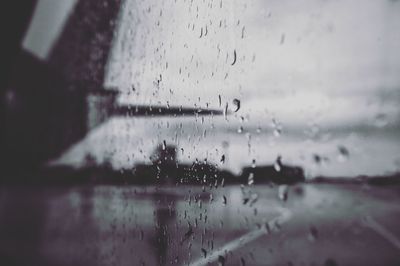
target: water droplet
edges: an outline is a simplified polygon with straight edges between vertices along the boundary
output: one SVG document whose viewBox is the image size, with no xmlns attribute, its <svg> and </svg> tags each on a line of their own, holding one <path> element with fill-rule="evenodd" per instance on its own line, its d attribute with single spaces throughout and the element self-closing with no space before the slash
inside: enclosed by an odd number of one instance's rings
<svg viewBox="0 0 400 266">
<path fill-rule="evenodd" d="M 248 185 L 253 185 L 254 183 L 254 174 L 252 173 L 250 173 L 248 179 Z"/>
<path fill-rule="evenodd" d="M 245 260 L 242 256 L 241 259 L 240 257 L 241 266 L 245 266 L 246 265 Z"/>
<path fill-rule="evenodd" d="M 194 232 L 193 231 L 192 224 L 191 226 L 190 222 L 188 222 L 188 230 L 184 235 L 184 237 L 181 242 L 182 243 L 189 239 L 192 236 Z"/>
<path fill-rule="evenodd" d="M 317 154 L 313 154 L 313 159 L 316 164 L 320 164 L 322 159 L 320 155 Z"/>
<path fill-rule="evenodd" d="M 223 113 L 225 119 L 227 119 L 228 109 L 228 103 L 226 103 Z"/>
<path fill-rule="evenodd" d="M 237 131 L 238 133 L 242 133 L 243 132 L 243 128 L 244 127 L 240 126 Z"/>
<path fill-rule="evenodd" d="M 203 254 L 203 255 L 205 259 L 207 255 L 207 251 L 203 248 L 201 248 L 201 250 Z"/>
<path fill-rule="evenodd" d="M 221 164 L 225 163 L 225 155 L 222 155 L 220 160 Z"/>
<path fill-rule="evenodd" d="M 280 172 L 282 167 L 281 156 L 279 155 L 276 160 L 274 164 L 274 167 L 275 171 Z"/>
<path fill-rule="evenodd" d="M 281 135 L 282 131 L 281 129 L 274 129 L 273 133 L 275 137 L 279 137 Z"/>
<path fill-rule="evenodd" d="M 280 200 L 286 202 L 288 198 L 288 185 L 280 185 L 278 188 L 278 196 Z"/>
<path fill-rule="evenodd" d="M 234 56 L 233 61 L 231 64 L 233 66 L 236 62 L 237 59 L 236 50 L 234 50 L 233 58 Z"/>
<path fill-rule="evenodd" d="M 235 112 L 236 112 L 240 109 L 241 105 L 241 104 L 240 100 L 235 98 L 233 101 L 233 103 L 236 108 L 234 111 Z"/>
<path fill-rule="evenodd" d="M 251 199 L 250 198 L 248 194 L 248 190 L 245 189 L 244 185 L 241 185 L 242 201 L 244 205 L 248 203 L 247 202 Z"/>
<path fill-rule="evenodd" d="M 214 199 L 213 194 L 210 194 L 209 198 L 209 202 L 210 204 L 213 200 Z"/>
<path fill-rule="evenodd" d="M 271 222 L 267 222 L 264 220 L 262 228 L 265 232 L 265 234 L 270 234 L 271 232 Z"/>
<path fill-rule="evenodd" d="M 258 194 L 256 193 L 251 193 L 250 198 L 249 202 L 250 200 L 249 206 L 252 207 L 254 203 L 255 204 L 257 202 L 258 198 Z"/>
<path fill-rule="evenodd" d="M 337 147 L 339 152 L 338 160 L 341 162 L 343 162 L 347 161 L 348 158 L 350 154 L 348 150 L 345 146 L 340 145 L 340 146 Z"/>
<path fill-rule="evenodd" d="M 282 133 L 282 124 L 278 122 L 274 117 L 272 120 L 273 133 L 275 137 L 279 137 Z"/>
<path fill-rule="evenodd" d="M 223 195 L 223 204 L 226 205 L 227 203 L 227 199 L 225 195 Z"/>
</svg>

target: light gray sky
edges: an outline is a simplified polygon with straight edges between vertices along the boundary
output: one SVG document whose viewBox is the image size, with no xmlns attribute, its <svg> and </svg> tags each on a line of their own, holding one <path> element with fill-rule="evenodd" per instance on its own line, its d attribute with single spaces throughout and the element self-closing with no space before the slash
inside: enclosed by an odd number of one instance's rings
<svg viewBox="0 0 400 266">
<path fill-rule="evenodd" d="M 232 108 L 232 99 L 241 99 L 241 109 L 227 120 L 215 118 L 202 123 L 194 118 L 184 120 L 185 132 L 179 131 L 180 140 L 176 144 L 186 150 L 178 156 L 182 162 L 207 157 L 209 161 L 218 163 L 223 152 L 228 158 L 224 167 L 236 171 L 255 160 L 261 163 L 271 163 L 278 154 L 282 154 L 285 162 L 301 165 L 312 175 L 322 174 L 333 175 L 382 174 L 400 169 L 399 121 L 400 79 L 400 3 L 396 1 L 331 0 L 269 1 L 262 0 L 146 1 L 127 0 L 121 14 L 121 18 L 108 67 L 106 86 L 118 88 L 122 93 L 119 102 L 125 103 L 219 107 L 219 97 Z M 100 161 L 111 156 L 115 167 L 130 167 L 137 162 L 148 162 L 153 149 L 164 140 L 174 143 L 177 129 L 183 119 L 153 119 L 113 119 L 93 132 L 63 155 L 61 162 L 79 165 L 90 152 Z M 32 23 L 24 42 L 24 47 L 42 58 L 46 57 L 75 1 L 40 0 Z M 339 159 L 338 148 L 343 144 L 351 153 L 347 163 Z M 312 160 L 313 153 L 329 158 L 329 163 L 317 166 Z M 275 136 L 272 118 L 284 127 L 282 136 Z M 231 144 L 226 151 L 221 146 L 222 140 L 229 140 Z M 238 127 L 243 127 L 244 133 L 237 133 Z M 236 52 L 236 63 L 232 64 Z"/>
<path fill-rule="evenodd" d="M 400 78 L 400 33 L 400 2 L 387 0 L 373 1 L 314 0 L 286 1 L 239 0 L 231 1 L 170 1 L 146 1 L 126 0 L 120 24 L 108 68 L 106 85 L 129 92 L 133 83 L 137 92 L 124 95 L 120 101 L 132 103 L 152 103 L 178 105 L 207 105 L 218 107 L 218 94 L 225 101 L 231 102 L 234 97 L 242 100 L 242 113 L 261 120 L 266 113 L 275 115 L 288 124 L 302 124 L 310 119 L 330 125 L 369 123 L 372 118 L 383 114 L 392 123 L 399 122 Z M 45 60 L 77 0 L 54 1 L 50 0 L 39 0 L 28 32 L 22 45 L 40 58 Z M 231 66 L 234 50 L 237 54 L 237 62 Z M 156 85 L 161 74 L 163 79 Z"/>
<path fill-rule="evenodd" d="M 394 121 L 399 115 L 400 54 L 398 50 L 400 46 L 400 4 L 393 1 L 342 1 L 338 0 L 268 1 L 259 0 L 211 1 L 200 2 L 180 1 L 148 1 L 140 2 L 131 0 L 125 12 L 109 69 L 110 70 L 106 84 L 116 86 L 123 90 L 130 90 L 133 83 L 137 92 L 120 98 L 124 102 L 173 104 L 218 106 L 218 94 L 230 102 L 234 97 L 242 100 L 242 114 L 258 117 L 267 110 L 274 113 L 287 123 L 303 123 L 311 119 L 316 119 L 323 123 L 337 125 L 341 124 L 364 123 L 378 114 L 384 113 Z M 232 67 L 234 49 L 237 54 L 237 62 Z M 163 79 L 158 87 L 156 80 L 161 74 Z"/>
</svg>

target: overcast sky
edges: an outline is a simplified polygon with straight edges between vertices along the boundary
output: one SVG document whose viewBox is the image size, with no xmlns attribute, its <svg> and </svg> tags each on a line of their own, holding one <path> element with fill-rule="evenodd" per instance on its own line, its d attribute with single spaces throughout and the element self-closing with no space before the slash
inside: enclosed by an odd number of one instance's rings
<svg viewBox="0 0 400 266">
<path fill-rule="evenodd" d="M 225 123 L 219 119 L 213 119 L 218 128 L 229 128 L 217 140 L 233 138 L 229 154 L 228 168 L 238 171 L 242 165 L 249 165 L 253 157 L 263 163 L 270 163 L 280 153 L 288 163 L 300 164 L 313 175 L 318 174 L 352 176 L 360 174 L 380 174 L 400 169 L 399 121 L 400 83 L 400 3 L 396 1 L 336 1 L 324 0 L 290 1 L 241 0 L 227 1 L 131 1 L 126 2 L 109 67 L 108 78 L 106 84 L 126 92 L 119 101 L 128 103 L 219 107 L 219 94 L 222 99 L 222 108 L 226 101 L 231 107 L 233 98 L 241 99 L 241 109 Z M 261 135 L 248 156 L 244 158 L 243 153 L 248 143 L 246 137 L 237 137 L 236 129 L 242 126 L 253 133 L 257 127 L 270 130 L 272 119 L 283 125 L 285 135 L 279 139 L 270 139 L 270 135 Z M 218 146 L 214 140 L 204 140 L 199 147 L 193 148 L 190 142 L 185 145 L 183 139 L 179 145 L 186 146 L 193 158 L 203 156 L 218 162 L 218 155 L 213 156 L 209 154 L 210 147 Z M 351 160 L 346 164 L 337 159 L 340 145 L 346 146 L 352 155 Z M 315 153 L 329 158 L 329 163 L 316 167 L 312 159 Z M 309 139 L 304 132 L 322 132 L 319 140 Z M 147 131 L 159 131 L 158 127 L 148 126 Z M 158 133 L 157 141 L 161 141 L 163 133 Z M 175 125 L 173 119 L 167 124 Z"/>
<path fill-rule="evenodd" d="M 123 102 L 174 104 L 218 106 L 218 94 L 228 103 L 234 98 L 242 99 L 243 113 L 255 116 L 266 111 L 276 114 L 288 123 L 301 123 L 310 119 L 318 119 L 328 124 L 362 123 L 381 113 L 393 121 L 398 118 L 398 110 L 400 75 L 400 33 L 400 4 L 395 1 L 334 1 L 324 0 L 290 1 L 237 0 L 233 1 L 151 1 L 128 1 L 115 46 L 107 83 L 129 91 L 134 83 L 136 92 L 121 98 Z M 237 55 L 237 62 L 232 65 L 235 50 Z M 157 83 L 161 74 L 162 82 Z"/>
<path fill-rule="evenodd" d="M 117 32 L 107 74 L 106 85 L 127 92 L 119 99 L 123 102 L 180 105 L 194 105 L 219 107 L 219 94 L 223 101 L 231 103 L 232 99 L 237 98 L 242 102 L 241 114 L 258 119 L 273 114 L 288 124 L 301 124 L 311 120 L 335 126 L 342 124 L 368 124 L 377 117 L 383 117 L 392 124 L 399 121 L 400 73 L 400 5 L 399 1 L 342 1 L 338 0 L 276 1 L 250 0 L 220 1 L 145 1 L 127 0 L 122 10 L 120 26 Z M 39 0 L 31 25 L 23 43 L 24 47 L 43 59 L 47 56 L 74 5 L 76 0 L 57 1 Z M 235 51 L 237 56 L 236 63 L 231 66 Z M 136 90 L 132 93 L 132 83 Z"/>
<path fill-rule="evenodd" d="M 231 139 L 232 143 L 226 167 L 238 170 L 241 165 L 248 165 L 254 157 L 262 163 L 271 162 L 280 153 L 287 162 L 301 165 L 307 169 L 313 168 L 312 155 L 317 153 L 330 158 L 331 164 L 314 172 L 330 175 L 380 174 L 400 168 L 399 122 L 400 80 L 400 1 L 372 1 L 310 0 L 306 1 L 224 0 L 193 1 L 185 0 L 146 1 L 126 0 L 122 9 L 105 80 L 106 87 L 117 87 L 122 93 L 120 103 L 197 106 L 223 108 L 226 102 L 232 110 L 232 100 L 236 98 L 241 101 L 241 109 L 226 120 L 218 118 L 192 129 L 182 133 L 180 145 L 186 147 L 187 153 L 179 159 L 191 161 L 194 157 L 208 156 L 210 160 L 219 161 L 221 150 L 213 155 L 208 153 L 210 146 L 217 147 L 223 139 Z M 165 137 L 173 141 L 174 132 L 169 132 L 182 120 L 154 121 L 150 123 L 123 121 L 117 119 L 105 124 L 71 149 L 63 158 L 71 163 L 82 161 L 86 153 L 93 153 L 101 161 L 113 151 L 115 165 L 121 167 L 148 160 L 147 156 Z M 76 0 L 62 1 L 40 0 L 32 23 L 24 42 L 24 47 L 45 59 Z M 247 131 L 263 128 L 259 139 L 245 159 L 241 156 L 249 140 L 235 132 L 241 126 Z M 205 128 L 214 132 L 214 139 L 205 141 L 195 150 L 189 135 L 202 136 Z M 346 145 L 352 156 L 351 164 L 341 165 L 336 159 L 339 145 Z M 272 119 L 283 125 L 284 135 L 276 140 L 270 132 Z M 316 128 L 324 132 L 318 141 L 306 138 L 303 131 L 312 131 Z M 139 154 L 133 151 L 139 147 L 143 151 Z M 140 133 L 146 131 L 147 141 Z M 185 121 L 187 127 L 194 121 Z M 222 106 L 218 103 L 221 95 Z M 114 146 L 121 142 L 119 149 Z"/>
</svg>

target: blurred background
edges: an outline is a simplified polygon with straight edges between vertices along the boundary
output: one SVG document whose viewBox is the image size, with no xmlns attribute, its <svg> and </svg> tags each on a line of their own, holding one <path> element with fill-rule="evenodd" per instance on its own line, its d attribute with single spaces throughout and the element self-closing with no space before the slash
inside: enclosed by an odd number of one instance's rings
<svg viewBox="0 0 400 266">
<path fill-rule="evenodd" d="M 310 0 L 299 1 L 221 0 L 190 1 L 88 0 L 32 0 L 3 7 L 6 31 L 2 43 L 3 73 L 1 77 L 0 224 L 0 260 L 9 265 L 208 265 L 399 265 L 400 233 L 396 226 L 399 217 L 400 121 L 400 34 L 400 2 L 393 0 L 372 1 Z"/>
</svg>

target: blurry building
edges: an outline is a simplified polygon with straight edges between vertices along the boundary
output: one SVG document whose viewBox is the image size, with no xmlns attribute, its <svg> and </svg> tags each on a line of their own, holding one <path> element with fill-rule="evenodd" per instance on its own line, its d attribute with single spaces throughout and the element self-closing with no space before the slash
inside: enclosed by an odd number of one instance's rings
<svg viewBox="0 0 400 266">
<path fill-rule="evenodd" d="M 80 0 L 76 4 L 63 29 L 46 60 L 41 60 L 28 52 L 19 48 L 21 41 L 26 30 L 35 7 L 35 1 L 27 1 L 10 11 L 15 18 L 11 21 L 18 34 L 9 34 L 8 39 L 10 55 L 5 60 L 10 73 L 9 79 L 2 81 L 2 104 L 1 123 L 4 130 L 2 138 L 2 163 L 13 170 L 22 168 L 17 165 L 23 165 L 26 170 L 39 167 L 49 159 L 58 155 L 73 143 L 84 137 L 88 130 L 107 118 L 107 107 L 112 107 L 116 92 L 109 90 L 104 90 L 103 83 L 105 68 L 112 41 L 114 29 L 121 1 L 117 0 Z"/>
</svg>

